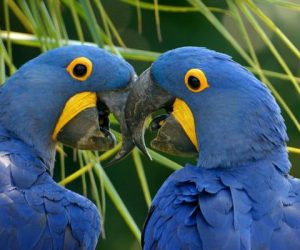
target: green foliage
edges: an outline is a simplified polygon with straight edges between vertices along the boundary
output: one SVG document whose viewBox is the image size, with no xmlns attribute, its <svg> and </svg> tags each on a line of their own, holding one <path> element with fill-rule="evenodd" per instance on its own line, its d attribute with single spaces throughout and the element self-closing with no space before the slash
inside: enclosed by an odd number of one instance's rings
<svg viewBox="0 0 300 250">
<path fill-rule="evenodd" d="M 182 15 L 187 18 L 191 15 L 201 18 L 201 23 L 192 23 L 193 26 L 179 32 L 187 34 L 188 30 L 201 30 L 202 26 L 209 27 L 200 34 L 208 38 L 212 33 L 218 33 L 220 39 L 219 43 L 223 43 L 235 54 L 239 61 L 260 78 L 270 89 L 280 105 L 288 125 L 292 146 L 288 148 L 291 154 L 300 154 L 300 148 L 299 133 L 300 129 L 299 116 L 300 77 L 295 76 L 295 68 L 300 68 L 300 52 L 295 43 L 286 36 L 284 25 L 278 26 L 272 16 L 268 16 L 268 10 L 274 8 L 278 11 L 285 10 L 292 14 L 300 12 L 300 6 L 297 2 L 273 0 L 264 1 L 244 0 L 211 1 L 191 0 L 170 2 L 175 5 L 162 4 L 157 0 L 144 2 L 137 0 L 106 1 L 94 0 L 61 0 L 29 1 L 3 0 L 0 9 L 0 83 L 4 82 L 7 76 L 13 74 L 16 69 L 14 49 L 21 46 L 23 50 L 37 48 L 42 52 L 63 45 L 84 43 L 101 47 L 134 63 L 141 62 L 149 63 L 155 60 L 160 53 L 147 50 L 149 46 L 134 48 L 127 48 L 124 41 L 128 39 L 127 33 L 129 29 L 121 31 L 114 21 L 118 22 L 116 15 L 109 14 L 114 5 L 124 7 L 124 12 L 136 8 L 136 15 L 131 15 L 131 22 L 137 22 L 137 31 L 141 34 L 144 20 L 149 23 L 149 13 L 153 14 L 154 20 L 152 24 L 157 30 L 157 41 L 162 41 L 163 47 L 170 49 L 164 42 L 164 32 L 180 23 L 170 23 L 164 26 L 167 17 L 171 15 Z M 123 201 L 119 192 L 114 186 L 102 164 L 120 149 L 119 143 L 117 147 L 99 156 L 97 152 L 73 151 L 75 161 L 71 162 L 65 151 L 71 151 L 58 146 L 59 172 L 56 172 L 61 185 L 66 185 L 74 182 L 80 183 L 80 187 L 75 189 L 94 201 L 102 215 L 104 224 L 103 228 L 105 237 L 105 228 L 107 224 L 115 222 L 106 220 L 107 206 L 106 202 L 108 197 L 125 222 L 133 236 L 130 249 L 139 249 L 139 245 L 133 242 L 140 242 L 140 229 L 141 223 L 137 223 L 126 205 L 127 200 Z M 146 176 L 144 160 L 139 151 L 135 149 L 127 162 L 127 166 L 121 166 L 126 169 L 129 165 L 134 165 L 146 206 L 149 207 L 151 202 L 151 189 L 148 185 L 149 181 Z M 181 167 L 178 163 L 157 152 L 150 150 L 152 157 L 160 166 L 175 170 Z M 265 61 L 263 57 L 267 56 L 276 66 L 268 68 L 263 67 Z M 70 164 L 79 166 L 78 170 L 71 174 L 64 166 Z M 260 43 L 265 49 L 263 53 L 257 52 L 255 40 L 259 39 Z M 190 41 L 187 35 L 186 40 L 182 39 L 181 46 L 188 45 Z M 292 162 L 299 165 L 299 157 L 293 156 Z M 230 22 L 229 27 L 225 22 L 225 16 Z M 111 237 L 106 240 L 113 241 L 117 236 Z M 120 134 L 116 130 L 116 136 L 120 139 Z M 113 126 L 117 126 L 115 119 L 113 119 Z M 177 37 L 169 37 L 169 42 Z M 285 94 L 285 89 L 289 89 L 288 93 L 293 94 Z M 201 39 L 195 40 L 200 43 Z"/>
</svg>

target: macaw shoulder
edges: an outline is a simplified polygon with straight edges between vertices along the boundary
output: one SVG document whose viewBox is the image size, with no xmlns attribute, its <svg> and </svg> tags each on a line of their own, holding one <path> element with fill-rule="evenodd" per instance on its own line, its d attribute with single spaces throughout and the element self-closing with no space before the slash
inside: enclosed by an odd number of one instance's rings
<svg viewBox="0 0 300 250">
<path fill-rule="evenodd" d="M 207 170 L 191 166 L 187 166 L 171 175 L 164 184 L 155 197 L 144 228 L 143 237 L 144 249 L 176 249 L 176 246 L 183 246 L 187 249 L 300 249 L 300 240 L 298 236 L 300 232 L 300 181 L 284 174 L 278 169 L 270 164 L 259 164 L 249 169 L 249 166 L 220 170 Z"/>
<path fill-rule="evenodd" d="M 91 201 L 56 184 L 47 172 L 36 166 L 32 166 L 27 162 L 26 168 L 19 167 L 14 164 L 25 162 L 16 155 L 2 155 L 0 158 L 0 182 L 1 186 L 0 197 L 0 246 L 6 246 L 6 249 L 38 249 L 94 249 L 100 232 L 100 218 L 98 210 Z"/>
</svg>

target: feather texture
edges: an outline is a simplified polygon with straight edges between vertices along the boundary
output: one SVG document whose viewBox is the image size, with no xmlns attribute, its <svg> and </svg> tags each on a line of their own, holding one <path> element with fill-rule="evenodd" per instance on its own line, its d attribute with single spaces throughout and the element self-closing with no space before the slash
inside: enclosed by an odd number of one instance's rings
<svg viewBox="0 0 300 250">
<path fill-rule="evenodd" d="M 0 186 L 1 190 L 0 197 L 0 244 L 2 249 L 94 249 L 98 240 L 100 229 L 100 219 L 98 211 L 94 204 L 85 198 L 66 189 L 56 184 L 48 173 L 45 165 L 42 160 L 38 158 L 34 150 L 26 145 L 21 141 L 15 138 L 1 127 L 0 129 Z"/>
<path fill-rule="evenodd" d="M 226 169 L 206 169 L 188 165 L 169 177 L 154 199 L 143 233 L 144 250 L 162 249 L 166 250 L 181 249 L 278 249 L 300 249 L 300 198 L 299 193 L 300 181 L 283 173 L 273 164 L 273 160 L 264 160 L 252 164 Z"/>
<path fill-rule="evenodd" d="M 285 124 L 278 105 L 268 89 L 250 72 L 234 61 L 229 56 L 205 48 L 195 47 L 182 47 L 163 53 L 150 68 L 150 80 L 174 98 L 179 98 L 187 104 L 193 115 L 196 135 L 199 148 L 198 162 L 195 166 L 188 165 L 176 172 L 167 179 L 155 197 L 143 232 L 143 246 L 145 250 L 184 250 L 196 249 L 215 250 L 270 249 L 274 250 L 300 249 L 299 229 L 300 225 L 300 180 L 287 175 L 291 167 L 286 148 L 287 136 Z M 184 79 L 192 69 L 201 70 L 205 76 L 209 87 L 199 91 L 191 91 Z M 146 80 L 139 84 L 148 84 Z M 170 137 L 178 135 L 169 133 Z M 138 102 L 141 106 L 147 103 Z M 201 87 L 201 79 L 197 79 Z"/>
</svg>

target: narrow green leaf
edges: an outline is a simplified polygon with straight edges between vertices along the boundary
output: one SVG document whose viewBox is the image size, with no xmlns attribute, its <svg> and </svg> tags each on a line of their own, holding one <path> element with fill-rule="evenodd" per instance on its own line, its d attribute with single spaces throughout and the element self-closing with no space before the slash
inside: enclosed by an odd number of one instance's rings
<svg viewBox="0 0 300 250">
<path fill-rule="evenodd" d="M 255 66 L 252 60 L 247 53 L 239 44 L 236 40 L 229 32 L 224 26 L 209 9 L 201 0 L 187 0 L 190 4 L 196 8 L 207 18 L 209 22 L 211 22 L 214 27 L 223 35 L 225 39 L 229 41 L 229 42 L 239 53 L 244 59 L 247 63 L 253 67 L 255 67 Z"/>
<path fill-rule="evenodd" d="M 170 12 L 180 13 L 195 12 L 199 12 L 199 9 L 194 7 L 186 6 L 179 6 L 163 5 L 159 4 L 157 7 L 159 11 Z M 143 2 L 142 2 L 138 0 L 120 0 L 123 2 L 133 6 L 147 10 L 155 10 L 155 5 L 151 3 Z M 209 10 L 213 12 L 229 15 L 231 13 L 226 10 L 220 8 L 212 7 L 208 7 Z"/>
<path fill-rule="evenodd" d="M 68 5 L 71 11 L 72 15 L 72 16 L 76 30 L 78 37 L 78 38 L 82 44 L 84 42 L 84 38 L 83 31 L 81 26 L 79 17 L 75 8 L 75 5 L 74 0 L 70 0 Z"/>
<path fill-rule="evenodd" d="M 99 197 L 100 197 L 97 186 L 93 171 L 91 170 L 93 169 L 89 169 L 88 173 L 89 175 L 91 185 L 92 191 L 91 189 L 93 198 L 95 200 L 97 208 L 98 208 L 101 214 L 102 219 L 104 216 L 102 212 L 101 205 Z M 90 159 L 90 157 L 87 157 L 86 161 Z"/>
<path fill-rule="evenodd" d="M 104 184 L 103 177 L 101 174 L 98 178 L 100 183 L 101 202 L 102 212 L 103 216 L 102 220 L 105 225 L 106 209 L 106 197 Z M 99 152 L 95 152 L 96 159 L 100 159 L 100 157 L 98 153 Z"/>
<path fill-rule="evenodd" d="M 278 101 L 288 114 L 297 127 L 299 124 L 294 114 L 288 106 L 282 97 L 272 84 L 267 78 L 262 70 L 258 59 L 256 53 L 254 49 L 247 31 L 240 15 L 236 6 L 229 0 L 227 0 L 227 3 L 230 8 L 235 16 L 247 45 L 249 49 L 251 56 L 253 59 L 256 66 L 256 68 L 257 72 L 261 79 L 269 88 L 273 93 L 273 94 Z"/>
<path fill-rule="evenodd" d="M 10 24 L 10 17 L 9 10 L 8 6 L 7 1 L 5 1 L 3 2 L 4 8 L 5 24 L 5 28 L 8 32 L 8 39 L 6 40 L 7 42 L 7 47 L 6 45 L 7 49 L 8 55 L 10 58 L 13 58 L 12 51 L 12 45 L 11 41 L 9 37 L 10 29 L 11 31 Z M 10 72 L 11 75 L 14 72 Z"/>
<path fill-rule="evenodd" d="M 129 227 L 138 242 L 140 242 L 141 234 L 140 230 L 136 224 L 133 218 L 129 212 L 126 206 L 122 200 L 108 177 L 103 169 L 100 164 L 95 163 L 95 167 L 93 168 L 95 172 L 98 177 L 103 176 L 103 180 L 106 192 L 112 201 L 123 218 Z"/>
<path fill-rule="evenodd" d="M 108 25 L 112 32 L 116 40 L 120 46 L 125 48 L 126 46 L 124 42 L 116 28 L 106 12 L 103 13 L 105 14 L 107 21 Z"/>
<path fill-rule="evenodd" d="M 56 28 L 51 18 L 47 8 L 44 2 L 41 1 L 39 7 L 37 4 L 36 8 L 39 13 L 40 13 L 41 19 L 42 20 L 43 20 L 44 25 L 40 27 L 46 27 L 46 28 L 48 35 L 49 36 L 54 39 L 55 43 L 54 44 L 50 43 L 46 43 L 48 44 L 48 48 L 53 48 L 57 47 L 61 45 L 61 37 L 60 30 Z"/>
<path fill-rule="evenodd" d="M 262 69 L 263 73 L 267 76 L 273 78 L 282 79 L 280 80 L 290 81 L 290 79 L 288 75 L 281 73 L 268 70 Z M 255 74 L 258 74 L 258 70 L 253 68 L 253 67 L 246 66 L 246 68 Z M 300 81 L 300 77 L 295 77 L 295 78 L 299 85 Z"/>
<path fill-rule="evenodd" d="M 107 38 L 106 42 L 107 42 L 110 47 L 112 52 L 119 55 L 119 53 L 117 49 L 115 47 L 112 41 L 112 35 L 111 37 L 110 27 L 112 27 L 114 34 L 117 34 L 117 36 L 121 41 L 122 45 L 124 45 L 124 44 L 118 33 L 115 28 L 102 5 L 101 1 L 95 0 L 95 4 L 98 9 L 102 19 Z"/>
<path fill-rule="evenodd" d="M 177 163 L 162 155 L 148 148 L 148 150 L 150 154 L 153 159 L 154 160 L 164 166 L 173 170 L 177 170 L 183 167 L 181 166 Z"/>
<path fill-rule="evenodd" d="M 93 38 L 94 42 L 100 47 L 103 47 L 103 41 L 101 35 L 101 31 L 99 26 L 97 23 L 96 17 L 95 15 L 92 7 L 89 0 L 80 0 L 81 5 L 85 14 L 85 16 L 90 33 Z"/>
<path fill-rule="evenodd" d="M 299 93 L 300 95 L 300 87 L 297 83 L 291 71 L 288 66 L 284 60 L 281 56 L 276 48 L 266 34 L 258 23 L 245 5 L 239 0 L 239 6 L 242 11 L 249 22 L 259 35 L 268 47 L 281 66 L 290 78 L 290 79 L 294 86 L 298 94 Z"/>
<path fill-rule="evenodd" d="M 20 22 L 28 32 L 33 32 L 33 28 L 32 25 L 28 19 L 23 13 L 17 5 L 13 0 L 6 0 L 10 8 L 15 15 L 20 21 Z"/>
<path fill-rule="evenodd" d="M 151 197 L 150 193 L 149 188 L 144 170 L 144 167 L 138 149 L 135 148 L 132 153 L 132 155 L 134 162 L 135 167 L 140 181 L 143 192 L 147 206 L 148 206 L 149 209 L 151 205 Z"/>
<path fill-rule="evenodd" d="M 154 7 L 155 17 L 156 27 L 158 39 L 161 43 L 162 40 L 162 36 L 161 34 L 160 21 L 159 11 L 158 4 L 158 0 L 154 0 Z"/>
<path fill-rule="evenodd" d="M 151 51 L 141 50 L 129 48 L 123 49 L 125 48 L 116 47 L 124 58 L 129 59 L 140 61 L 147 61 L 151 62 L 157 59 L 160 53 Z M 40 43 L 36 36 L 24 33 L 14 32 L 10 32 L 10 38 L 13 43 L 20 45 L 36 47 L 40 47 Z M 263 73 L 267 76 L 283 80 L 290 80 L 289 76 L 285 74 L 264 69 L 262 69 Z M 0 31 L 0 38 L 6 40 L 8 36 L 7 31 Z M 258 75 L 258 69 L 254 68 L 250 66 L 244 66 L 249 70 Z M 70 45 L 77 45 L 81 44 L 81 41 L 71 40 L 69 42 Z M 85 42 L 84 44 L 92 46 L 96 46 L 96 44 L 94 43 Z M 296 81 L 300 84 L 300 77 L 296 77 Z M 103 47 L 110 52 L 110 49 L 107 45 Z"/>
<path fill-rule="evenodd" d="M 46 27 L 40 12 L 39 11 L 39 7 L 38 5 L 39 1 L 29 1 L 28 4 L 28 9 L 30 9 L 31 13 L 32 16 L 35 21 L 35 30 L 36 34 L 39 34 L 41 38 L 51 37 L 49 33 L 50 26 L 49 28 L 46 24 Z M 49 46 L 48 39 L 47 41 L 46 39 L 42 41 L 45 46 L 46 50 L 48 50 L 54 47 L 53 43 L 52 42 Z M 57 44 L 57 41 L 55 41 L 54 44 Z"/>
<path fill-rule="evenodd" d="M 56 147 L 56 151 L 58 152 L 60 160 L 61 179 L 64 179 L 65 177 L 65 154 L 64 149 L 62 144 Z"/>
<path fill-rule="evenodd" d="M 266 83 L 267 84 L 271 84 L 265 75 L 262 70 L 257 56 L 248 33 L 241 16 L 236 6 L 232 1 L 228 0 L 227 0 L 227 4 L 232 12 L 236 20 L 241 31 L 243 37 L 247 45 L 251 56 L 256 66 L 257 73 L 262 81 Z"/>
<path fill-rule="evenodd" d="M 300 52 L 298 49 L 289 39 L 275 23 L 259 8 L 254 3 L 252 0 L 247 0 L 248 3 L 254 14 L 257 16 L 276 34 L 296 56 L 300 59 Z"/>
<path fill-rule="evenodd" d="M 102 209 L 100 200 L 99 195 L 98 186 L 95 179 L 94 174 L 94 173 L 91 168 L 90 170 L 89 168 L 88 172 L 90 180 L 91 186 L 92 196 L 96 203 L 96 205 L 101 215 L 101 219 L 102 218 L 105 218 L 105 216 Z M 91 152 L 87 151 L 81 151 L 78 153 L 82 154 L 85 160 L 85 163 L 88 163 L 91 159 L 95 159 L 95 157 Z M 104 220 L 102 219 L 101 228 L 101 234 L 102 238 L 105 238 L 105 229 L 104 224 L 105 226 Z"/>
<path fill-rule="evenodd" d="M 133 0 L 135 1 L 134 3 L 136 7 L 137 11 L 137 15 L 138 29 L 139 34 L 143 33 L 142 32 L 142 17 L 141 4 L 140 0 Z"/>
<path fill-rule="evenodd" d="M 273 5 L 276 5 L 281 6 L 293 11 L 300 11 L 300 4 L 294 3 L 289 1 L 281 0 L 257 0 L 260 2 L 264 3 L 264 5 L 267 1 L 268 2 Z"/>
<path fill-rule="evenodd" d="M 109 41 L 109 45 L 113 44 L 112 43 L 111 39 L 111 35 L 108 25 L 107 20 L 106 13 L 104 9 L 100 0 L 94 0 L 94 2 L 99 12 L 104 26 L 104 30 L 107 36 Z"/>
<path fill-rule="evenodd" d="M 300 154 L 300 148 L 290 147 L 288 147 L 288 151 L 291 153 Z"/>
<path fill-rule="evenodd" d="M 47 44 L 45 44 L 44 39 L 46 38 L 41 38 L 42 36 L 42 34 L 33 15 L 32 15 L 31 11 L 29 7 L 25 1 L 21 1 L 19 0 L 19 5 L 21 8 L 28 21 L 30 22 L 33 29 L 34 34 L 35 34 L 39 41 L 40 47 L 42 51 L 46 51 L 47 49 Z"/>
<path fill-rule="evenodd" d="M 0 85 L 4 83 L 6 79 L 5 63 L 3 53 L 1 52 L 1 48 L 0 50 Z"/>
<path fill-rule="evenodd" d="M 68 39 L 68 36 L 66 28 L 64 22 L 61 12 L 61 5 L 60 0 L 50 0 L 49 3 L 49 8 L 51 15 L 55 28 L 55 30 L 59 31 L 59 39 L 65 41 L 69 40 Z"/>
<path fill-rule="evenodd" d="M 11 73 L 15 72 L 16 70 L 16 68 L 13 63 L 12 60 L 8 54 L 4 45 L 2 39 L 0 39 L 0 54 L 3 58 L 5 62 L 8 66 Z M 0 32 L 1 34 L 1 29 Z"/>
<path fill-rule="evenodd" d="M 86 198 L 88 194 L 87 189 L 86 173 L 82 173 L 81 176 L 82 185 L 83 193 L 83 194 Z M 82 153 L 81 154 L 80 150 L 75 151 L 77 152 L 80 168 L 80 169 L 84 168 L 84 163 Z"/>
<path fill-rule="evenodd" d="M 198 7 L 201 12 L 215 27 L 232 45 L 249 64 L 259 72 L 259 69 L 257 69 L 257 66 L 245 51 L 219 21 L 209 10 L 201 0 L 186 0 L 189 2 L 195 7 Z M 300 127 L 298 120 L 290 109 L 286 104 L 279 94 L 272 85 L 268 86 L 270 87 L 271 91 L 273 91 L 274 95 L 285 110 L 288 114 L 299 131 Z"/>
<path fill-rule="evenodd" d="M 80 169 L 75 172 L 59 182 L 60 185 L 65 185 L 75 180 L 88 171 L 93 167 L 93 165 L 92 163 L 88 163 Z M 97 160 L 98 161 L 104 161 L 108 159 L 119 151 L 121 147 L 121 143 L 119 143 L 112 149 L 107 151 L 100 156 Z"/>
<path fill-rule="evenodd" d="M 136 49 L 117 47 L 116 48 L 121 55 L 126 59 L 141 61 L 152 62 L 161 54 L 156 52 L 155 52 Z M 43 44 L 38 36 L 23 33 L 15 32 L 10 32 L 10 38 L 12 42 L 16 44 L 35 47 L 39 47 Z M 83 44 L 79 41 L 75 40 L 70 40 L 69 39 L 68 44 L 72 45 L 76 45 Z M 5 40 L 7 39 L 8 35 L 6 31 L 1 32 L 0 30 L 0 37 Z M 92 46 L 96 46 L 96 43 L 84 42 L 84 44 Z M 104 47 L 107 51 L 111 51 L 111 50 L 110 46 L 105 45 Z M 53 42 L 54 43 L 53 39 L 49 38 L 42 38 L 48 40 L 48 42 Z"/>
<path fill-rule="evenodd" d="M 100 201 L 99 196 L 100 198 L 99 193 L 97 187 L 96 181 L 94 176 L 94 172 L 90 169 L 88 172 L 90 179 L 91 186 L 92 190 L 93 199 L 95 200 L 96 204 L 97 207 L 100 212 L 102 220 L 101 227 L 101 235 L 104 240 L 105 238 L 105 220 L 104 222 L 105 215 L 104 215 L 102 210 Z"/>
</svg>

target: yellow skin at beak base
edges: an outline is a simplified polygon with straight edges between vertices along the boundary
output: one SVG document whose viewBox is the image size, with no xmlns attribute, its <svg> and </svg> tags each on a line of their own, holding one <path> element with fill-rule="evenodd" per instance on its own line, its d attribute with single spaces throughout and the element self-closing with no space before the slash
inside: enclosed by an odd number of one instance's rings
<svg viewBox="0 0 300 250">
<path fill-rule="evenodd" d="M 96 107 L 97 102 L 97 98 L 96 93 L 92 92 L 82 92 L 71 97 L 66 103 L 62 113 L 60 116 L 53 133 L 52 135 L 52 139 L 56 141 L 57 135 L 62 128 L 72 119 L 77 115 L 84 110 L 88 108 Z"/>
<path fill-rule="evenodd" d="M 199 151 L 199 147 L 198 145 L 195 127 L 195 124 L 193 115 L 190 109 L 186 103 L 180 99 L 176 98 L 176 99 L 173 105 L 173 110 L 172 114 L 179 123 L 191 141 L 198 151 Z"/>
</svg>

